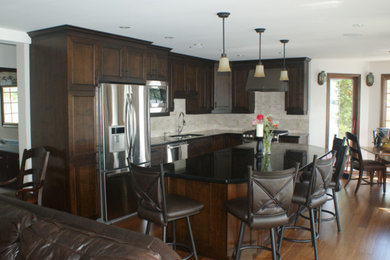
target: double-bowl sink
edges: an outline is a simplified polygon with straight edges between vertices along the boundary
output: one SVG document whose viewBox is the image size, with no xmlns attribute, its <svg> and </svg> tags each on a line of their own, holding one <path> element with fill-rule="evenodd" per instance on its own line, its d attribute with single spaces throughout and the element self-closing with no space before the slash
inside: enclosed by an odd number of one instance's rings
<svg viewBox="0 0 390 260">
<path fill-rule="evenodd" d="M 191 138 L 203 136 L 202 134 L 177 134 L 179 135 L 174 135 L 168 136 L 175 139 L 180 140 Z"/>
</svg>

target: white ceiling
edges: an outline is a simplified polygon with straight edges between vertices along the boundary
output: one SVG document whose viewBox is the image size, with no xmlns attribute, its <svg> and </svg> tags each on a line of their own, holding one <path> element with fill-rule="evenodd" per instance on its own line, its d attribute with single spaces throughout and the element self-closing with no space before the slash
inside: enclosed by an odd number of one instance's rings
<svg viewBox="0 0 390 260">
<path fill-rule="evenodd" d="M 231 14 L 226 21 L 226 52 L 230 60 L 256 59 L 258 55 L 258 35 L 253 28 L 262 27 L 267 29 L 262 36 L 262 58 L 280 58 L 282 47 L 279 39 L 289 39 L 290 41 L 286 46 L 286 57 L 335 58 L 354 58 L 372 60 L 390 59 L 390 0 L 262 0 L 194 0 L 190 1 L 184 0 L 62 0 L 1 0 L 0 28 L 12 29 L 26 32 L 66 24 L 127 36 L 154 42 L 154 44 L 172 48 L 174 52 L 218 60 L 222 46 L 222 21 L 215 13 L 228 10 Z M 120 29 L 119 26 L 130 26 L 130 29 Z M 167 36 L 175 39 L 166 39 Z"/>
</svg>

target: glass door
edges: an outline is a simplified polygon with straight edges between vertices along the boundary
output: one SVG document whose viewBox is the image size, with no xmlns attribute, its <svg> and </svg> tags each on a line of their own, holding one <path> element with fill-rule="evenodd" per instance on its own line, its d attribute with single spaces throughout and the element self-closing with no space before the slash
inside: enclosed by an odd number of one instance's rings
<svg viewBox="0 0 390 260">
<path fill-rule="evenodd" d="M 335 134 L 340 138 L 344 137 L 346 132 L 351 132 L 357 135 L 358 117 L 358 85 L 360 81 L 360 75 L 336 74 L 328 74 L 327 104 L 327 123 L 326 140 L 325 144 L 327 149 L 331 149 L 334 136 Z"/>
</svg>

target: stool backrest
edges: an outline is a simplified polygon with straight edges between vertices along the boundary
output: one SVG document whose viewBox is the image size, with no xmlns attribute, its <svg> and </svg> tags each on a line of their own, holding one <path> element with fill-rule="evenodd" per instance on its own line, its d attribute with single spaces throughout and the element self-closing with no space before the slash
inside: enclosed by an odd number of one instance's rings
<svg viewBox="0 0 390 260">
<path fill-rule="evenodd" d="M 248 196 L 248 214 L 251 223 L 255 217 L 269 215 L 287 214 L 291 203 L 294 190 L 296 176 L 298 169 L 298 163 L 295 168 L 279 171 L 265 172 L 255 171 L 252 167 L 248 167 L 249 169 Z"/>
<path fill-rule="evenodd" d="M 138 215 L 142 218 L 158 224 L 163 224 L 163 225 L 167 223 L 166 208 L 166 203 L 164 183 L 164 177 L 163 166 L 161 165 L 158 167 L 143 167 L 130 163 L 129 163 L 132 188 L 136 195 L 137 199 L 138 210 Z"/>
<path fill-rule="evenodd" d="M 331 180 L 332 180 L 333 168 L 335 157 L 332 151 L 327 153 L 327 154 L 317 159 L 317 156 L 314 156 L 312 166 L 311 172 L 310 183 L 308 190 L 307 197 L 307 202 L 310 205 L 312 198 L 324 196 L 326 194 L 326 190 L 329 185 Z"/>
<path fill-rule="evenodd" d="M 336 156 L 336 162 L 334 167 L 334 171 L 332 181 L 334 181 L 336 184 L 336 190 L 339 190 L 340 183 L 339 181 L 341 177 L 344 172 L 346 164 L 347 158 L 347 156 L 348 146 L 344 145 L 337 151 Z"/>
</svg>

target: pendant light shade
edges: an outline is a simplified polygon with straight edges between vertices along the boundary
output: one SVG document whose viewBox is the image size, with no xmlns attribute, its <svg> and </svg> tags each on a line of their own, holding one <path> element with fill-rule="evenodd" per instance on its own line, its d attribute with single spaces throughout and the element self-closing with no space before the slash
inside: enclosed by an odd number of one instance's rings
<svg viewBox="0 0 390 260">
<path fill-rule="evenodd" d="M 223 22 L 223 52 L 219 61 L 218 72 L 231 72 L 229 60 L 225 52 L 225 18 L 229 17 L 230 13 L 228 12 L 219 12 L 217 14 L 219 18 L 222 18 Z"/>
<path fill-rule="evenodd" d="M 280 75 L 280 81 L 288 81 L 289 79 L 288 77 L 288 73 L 285 62 L 285 44 L 289 42 L 290 41 L 286 39 L 283 39 L 279 41 L 283 44 L 283 68 Z"/>
<path fill-rule="evenodd" d="M 259 61 L 257 65 L 255 70 L 254 77 L 265 77 L 264 68 L 264 67 L 261 62 L 261 34 L 266 30 L 263 28 L 256 28 L 255 30 L 258 34 L 259 32 Z"/>
<path fill-rule="evenodd" d="M 261 64 L 257 64 L 259 65 L 256 65 L 254 76 L 255 77 L 265 77 L 264 68 L 265 67 Z"/>
</svg>

